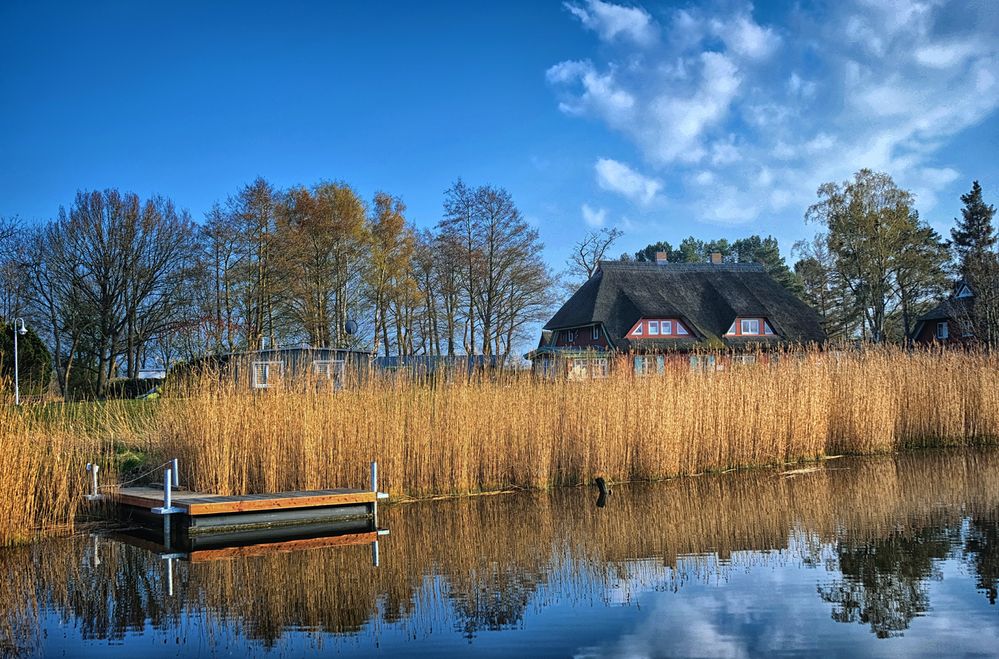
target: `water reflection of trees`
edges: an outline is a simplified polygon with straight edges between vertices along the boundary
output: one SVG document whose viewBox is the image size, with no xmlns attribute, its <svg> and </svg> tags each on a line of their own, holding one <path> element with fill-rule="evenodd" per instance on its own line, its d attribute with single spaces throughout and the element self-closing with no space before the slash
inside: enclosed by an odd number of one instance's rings
<svg viewBox="0 0 999 659">
<path fill-rule="evenodd" d="M 835 605 L 832 616 L 838 622 L 867 624 L 880 639 L 899 635 L 908 628 L 911 620 L 929 610 L 928 581 L 941 578 L 935 561 L 946 557 L 959 540 L 961 529 L 943 524 L 900 533 L 894 531 L 884 538 L 869 540 L 846 539 L 839 542 L 836 551 L 839 569 L 844 578 L 829 585 L 819 586 L 819 593 L 822 599 Z"/>
<path fill-rule="evenodd" d="M 964 546 L 965 557 L 975 572 L 977 588 L 985 594 L 991 605 L 995 605 L 997 601 L 997 584 L 999 584 L 999 509 L 994 509 L 982 515 L 974 515 L 970 518 Z"/>
<path fill-rule="evenodd" d="M 37 612 L 47 606 L 89 638 L 118 639 L 130 631 L 169 632 L 183 640 L 193 619 L 198 627 L 224 631 L 211 638 L 246 637 L 271 647 L 290 629 L 313 631 L 329 637 L 378 632 L 372 622 L 398 623 L 414 633 L 450 628 L 466 635 L 520 625 L 529 606 L 544 607 L 548 601 L 598 602 L 617 588 L 678 588 L 688 579 L 712 578 L 730 562 L 779 561 L 781 555 L 758 552 L 793 546 L 804 563 L 816 564 L 818 547 L 831 547 L 844 578 L 820 590 L 820 597 L 833 605 L 834 619 L 867 624 L 878 636 L 898 633 L 929 606 L 926 584 L 935 577 L 933 561 L 961 548 L 960 523 L 966 512 L 973 516 L 962 547 L 982 589 L 994 600 L 999 567 L 995 520 L 999 496 L 999 453 L 956 454 L 932 453 L 871 460 L 830 462 L 830 468 L 789 478 L 768 470 L 682 479 L 660 484 L 619 486 L 605 509 L 595 508 L 591 492 L 572 489 L 395 506 L 382 510 L 381 522 L 393 532 L 383 543 L 381 567 L 372 567 L 368 546 L 345 547 L 176 566 L 173 598 L 168 596 L 163 561 L 141 549 L 104 540 L 96 553 L 87 538 L 79 537 L 0 552 L 0 576 L 11 586 L 0 594 L 0 646 L 26 647 L 38 629 Z"/>
</svg>

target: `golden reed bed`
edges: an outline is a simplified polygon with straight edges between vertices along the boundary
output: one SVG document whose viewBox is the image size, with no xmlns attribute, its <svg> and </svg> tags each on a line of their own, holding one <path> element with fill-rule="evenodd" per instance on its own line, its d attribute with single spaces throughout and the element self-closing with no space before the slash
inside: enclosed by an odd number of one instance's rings
<svg viewBox="0 0 999 659">
<path fill-rule="evenodd" d="M 258 392 L 240 388 L 218 375 L 175 386 L 171 395 L 153 403 L 140 422 L 124 412 L 126 403 L 110 403 L 85 420 L 49 410 L 46 414 L 0 411 L 0 429 L 6 439 L 0 462 L 0 544 L 18 540 L 41 528 L 72 525 L 84 484 L 83 463 L 101 460 L 106 483 L 115 480 L 114 448 L 128 447 L 147 453 L 149 465 L 177 456 L 188 488 L 225 494 L 366 485 L 368 461 L 379 461 L 383 488 L 395 497 L 464 494 L 508 488 L 540 488 L 589 482 L 598 472 L 611 480 L 651 480 L 743 466 L 795 462 L 840 453 L 871 454 L 916 447 L 991 444 L 999 440 L 999 356 L 976 353 L 905 352 L 888 349 L 861 352 L 791 354 L 771 364 L 738 367 L 724 372 L 700 373 L 678 368 L 660 376 L 635 378 L 623 367 L 607 379 L 582 382 L 544 381 L 523 373 L 492 380 L 415 383 L 399 377 L 374 378 L 334 393 L 304 385 Z"/>
</svg>

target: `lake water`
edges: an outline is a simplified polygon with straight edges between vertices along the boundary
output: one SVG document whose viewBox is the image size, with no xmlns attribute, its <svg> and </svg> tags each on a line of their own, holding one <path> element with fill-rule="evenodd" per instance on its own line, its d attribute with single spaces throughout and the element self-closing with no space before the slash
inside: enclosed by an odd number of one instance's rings
<svg viewBox="0 0 999 659">
<path fill-rule="evenodd" d="M 0 654 L 82 657 L 287 656 L 698 656 L 738 656 L 815 653 L 849 655 L 992 655 L 999 651 L 999 453 L 993 451 L 916 453 L 893 457 L 830 460 L 814 471 L 787 473 L 769 469 L 618 486 L 600 508 L 595 488 L 569 488 L 546 493 L 519 493 L 381 507 L 378 524 L 391 532 L 379 538 L 376 567 L 371 543 L 274 551 L 256 550 L 226 557 L 209 554 L 169 560 L 135 538 L 123 541 L 110 533 L 89 534 L 0 551 L 0 572 L 6 590 L 0 596 Z"/>
</svg>

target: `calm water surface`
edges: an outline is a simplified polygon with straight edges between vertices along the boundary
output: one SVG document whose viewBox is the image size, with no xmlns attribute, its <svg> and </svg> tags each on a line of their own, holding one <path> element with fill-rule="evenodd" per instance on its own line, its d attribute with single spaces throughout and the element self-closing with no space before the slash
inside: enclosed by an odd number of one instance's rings
<svg viewBox="0 0 999 659">
<path fill-rule="evenodd" d="M 728 656 L 818 653 L 857 656 L 995 654 L 999 649 L 999 453 L 991 452 L 932 452 L 873 459 L 837 459 L 805 474 L 768 470 L 680 479 L 660 484 L 619 486 L 601 508 L 594 489 L 572 489 L 382 507 L 379 523 L 391 533 L 379 539 L 377 568 L 370 544 L 310 548 L 232 557 L 205 555 L 173 560 L 133 539 L 124 541 L 109 533 L 86 535 L 0 552 L 0 654 L 82 657 L 287 656 Z"/>
</svg>

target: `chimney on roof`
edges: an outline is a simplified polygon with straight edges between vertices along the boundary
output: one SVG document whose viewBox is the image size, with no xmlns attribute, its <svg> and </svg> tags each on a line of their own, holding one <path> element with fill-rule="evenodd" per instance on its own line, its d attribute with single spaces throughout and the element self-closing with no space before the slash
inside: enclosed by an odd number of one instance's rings
<svg viewBox="0 0 999 659">
<path fill-rule="evenodd" d="M 655 262 L 660 265 L 668 263 L 668 253 L 664 251 L 657 251 L 655 254 Z"/>
<path fill-rule="evenodd" d="M 710 256 L 710 262 L 715 265 L 722 264 L 722 256 L 721 252 L 712 252 Z"/>
</svg>

